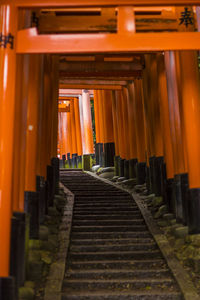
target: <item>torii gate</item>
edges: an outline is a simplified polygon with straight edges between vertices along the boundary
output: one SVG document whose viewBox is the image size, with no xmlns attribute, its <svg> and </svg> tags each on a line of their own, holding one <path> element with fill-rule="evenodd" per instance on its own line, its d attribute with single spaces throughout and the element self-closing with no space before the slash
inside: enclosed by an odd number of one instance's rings
<svg viewBox="0 0 200 300">
<path fill-rule="evenodd" d="M 13 133 L 14 123 L 15 91 L 16 74 L 16 58 L 17 54 L 68 53 L 111 53 L 150 52 L 157 52 L 179 50 L 200 50 L 200 32 L 151 33 L 135 33 L 135 22 L 132 14 L 134 6 L 158 6 L 169 5 L 173 6 L 194 5 L 200 5 L 200 0 L 106 0 L 98 0 L 94 1 L 78 0 L 73 0 L 69 1 L 63 0 L 38 0 L 34 1 L 24 0 L 2 0 L 0 7 L 0 15 L 1 19 L 0 26 L 0 106 L 0 162 L 1 162 L 0 185 L 0 277 L 5 278 L 9 276 L 10 223 L 12 211 L 11 191 L 12 175 L 12 160 L 14 145 L 14 131 Z M 69 34 L 55 34 L 39 35 L 36 28 L 24 29 L 22 24 L 18 24 L 18 17 L 22 13 L 19 9 L 53 8 L 76 7 L 100 7 L 118 6 L 118 29 L 116 34 L 79 34 L 75 35 Z M 200 110 L 199 97 L 199 93 L 197 81 L 197 73 L 193 72 L 194 59 L 187 52 L 181 56 L 181 62 L 184 63 L 188 73 L 183 78 L 184 95 L 183 104 L 185 118 L 188 159 L 188 163 L 189 173 L 191 177 L 191 189 L 200 188 L 200 169 L 196 170 L 195 166 L 200 166 L 199 121 L 199 114 Z M 193 84 L 192 88 L 188 88 L 187 83 L 188 78 L 192 79 Z M 192 107 L 188 104 L 187 97 L 192 97 Z M 195 146 L 196 152 L 192 151 L 191 141 Z M 191 127 L 191 120 L 195 126 Z M 191 57 L 192 59 L 192 64 L 190 67 Z M 199 203 L 198 198 L 196 203 Z"/>
</svg>

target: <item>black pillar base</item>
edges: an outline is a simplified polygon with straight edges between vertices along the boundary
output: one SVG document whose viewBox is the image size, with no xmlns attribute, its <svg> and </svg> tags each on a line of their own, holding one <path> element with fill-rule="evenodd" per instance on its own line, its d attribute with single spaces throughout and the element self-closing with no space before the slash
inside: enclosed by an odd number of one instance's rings
<svg viewBox="0 0 200 300">
<path fill-rule="evenodd" d="M 82 156 L 78 156 L 77 159 L 77 167 L 81 169 L 82 169 Z"/>
<path fill-rule="evenodd" d="M 119 175 L 120 177 L 124 177 L 124 164 L 125 160 L 121 158 L 119 160 Z"/>
<path fill-rule="evenodd" d="M 163 163 L 161 165 L 161 194 L 163 197 L 165 203 L 167 203 L 166 194 L 166 188 L 167 176 L 166 165 L 163 160 Z"/>
<path fill-rule="evenodd" d="M 129 160 L 125 160 L 124 163 L 124 177 L 127 179 L 129 179 Z"/>
<path fill-rule="evenodd" d="M 44 177 L 40 176 L 36 176 L 36 189 L 39 194 L 39 221 L 41 224 L 44 220 L 46 212 L 46 204 L 47 206 L 46 199 L 46 190 Z"/>
<path fill-rule="evenodd" d="M 26 220 L 26 214 L 22 212 L 14 212 L 13 215 L 11 223 L 11 241 L 10 262 L 10 275 L 14 277 L 15 277 L 16 286 L 18 287 L 23 286 L 25 279 L 25 242 Z"/>
<path fill-rule="evenodd" d="M 155 189 L 154 176 L 154 164 L 155 156 L 153 156 L 149 158 L 149 175 L 150 187 L 150 191 L 151 193 L 155 193 Z"/>
<path fill-rule="evenodd" d="M 174 214 L 175 214 L 175 199 L 173 191 L 174 184 L 174 180 L 172 177 L 171 179 L 167 179 L 166 182 L 166 201 L 165 201 L 167 205 L 170 212 Z"/>
<path fill-rule="evenodd" d="M 16 288 L 15 281 L 13 277 L 0 277 L 0 299 L 3 300 L 16 300 L 18 299 L 18 295 L 16 295 Z"/>
<path fill-rule="evenodd" d="M 103 166 L 104 158 L 103 147 L 103 143 L 99 143 L 99 165 L 102 166 Z"/>
<path fill-rule="evenodd" d="M 59 194 L 59 159 L 57 157 L 53 157 L 51 160 L 51 164 L 53 167 L 55 171 L 54 174 L 55 172 L 55 185 L 56 183 L 55 188 L 55 193 L 58 194 Z"/>
<path fill-rule="evenodd" d="M 72 168 L 77 168 L 77 153 L 73 154 L 72 155 Z"/>
<path fill-rule="evenodd" d="M 137 180 L 137 184 L 141 185 L 145 183 L 146 181 L 146 163 L 144 162 L 139 162 L 141 163 L 137 163 L 136 168 Z"/>
<path fill-rule="evenodd" d="M 25 191 L 25 212 L 29 214 L 30 216 L 30 239 L 38 239 L 39 237 L 39 196 L 38 192 Z"/>
<path fill-rule="evenodd" d="M 120 160 L 120 157 L 119 156 L 115 156 L 114 159 L 115 174 L 115 176 L 119 176 L 120 171 L 119 173 L 120 166 L 119 168 L 120 162 L 119 164 Z"/>
<path fill-rule="evenodd" d="M 136 160 L 138 159 L 133 159 L 129 160 L 129 178 L 136 178 L 136 166 L 138 161 Z"/>
<path fill-rule="evenodd" d="M 53 201 L 55 193 L 55 183 L 54 168 L 52 166 L 48 165 L 47 168 L 47 182 L 50 184 L 48 185 L 49 189 L 48 196 L 49 196 L 48 200 L 48 204 L 49 206 L 53 206 L 54 202 Z"/>
<path fill-rule="evenodd" d="M 150 176 L 151 192 L 155 194 L 157 197 L 162 196 L 162 186 L 163 178 L 162 180 L 163 174 L 163 170 L 164 158 L 162 157 L 155 157 L 155 156 L 149 158 L 150 172 Z"/>
<path fill-rule="evenodd" d="M 164 163 L 164 158 L 162 157 L 155 157 L 154 162 L 154 179 L 155 191 L 155 195 L 159 197 L 160 196 L 162 196 L 162 175 L 163 177 L 162 167 Z"/>
<path fill-rule="evenodd" d="M 62 167 L 65 168 L 66 155 L 62 155 Z"/>
<path fill-rule="evenodd" d="M 181 190 L 182 198 L 183 214 L 183 224 L 186 225 L 188 224 L 188 211 L 189 195 L 189 180 L 188 175 L 186 172 L 185 174 L 181 174 L 180 178 L 181 182 Z"/>
<path fill-rule="evenodd" d="M 189 189 L 189 194 L 188 213 L 188 219 L 189 233 L 192 234 L 196 234 L 200 233 L 200 188 L 196 188 L 192 189 Z"/>
<path fill-rule="evenodd" d="M 115 150 L 115 144 L 113 143 L 105 143 L 104 146 L 104 153 L 105 159 L 104 163 L 105 167 L 110 167 L 114 166 L 114 162 Z"/>
<path fill-rule="evenodd" d="M 175 202 L 175 206 L 176 210 L 175 208 L 176 218 L 177 222 L 182 223 L 183 215 L 182 198 L 181 191 L 181 187 L 180 176 L 179 174 L 174 176 L 174 188 Z"/>
<path fill-rule="evenodd" d="M 95 147 L 95 151 L 96 165 L 99 165 L 100 163 L 100 143 L 96 143 Z"/>
<path fill-rule="evenodd" d="M 152 193 L 151 192 L 151 188 L 150 177 L 150 169 L 147 165 L 146 168 L 146 186 L 148 194 Z"/>
</svg>

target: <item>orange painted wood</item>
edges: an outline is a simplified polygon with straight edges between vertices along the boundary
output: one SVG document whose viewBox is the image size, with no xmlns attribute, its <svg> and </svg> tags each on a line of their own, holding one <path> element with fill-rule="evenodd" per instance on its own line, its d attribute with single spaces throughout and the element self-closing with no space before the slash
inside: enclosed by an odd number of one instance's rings
<svg viewBox="0 0 200 300">
<path fill-rule="evenodd" d="M 187 154 L 188 167 L 189 175 L 189 188 L 200 188 L 200 143 L 199 139 L 200 125 L 200 105 L 199 101 L 200 97 L 199 78 L 199 74 L 197 60 L 197 54 L 193 52 L 184 51 L 180 53 L 181 68 L 182 90 L 182 99 L 181 103 L 183 112 L 184 128 L 184 132 L 186 140 Z"/>
<path fill-rule="evenodd" d="M 160 33 L 137 33 L 115 34 L 75 34 L 77 35 L 70 34 L 38 35 L 37 30 L 38 29 L 33 28 L 29 29 L 18 31 L 17 53 L 70 53 L 97 53 L 140 52 L 153 52 L 175 50 L 200 50 L 200 32 L 178 32 L 166 33 L 168 32 Z"/>
<path fill-rule="evenodd" d="M 113 90 L 112 95 L 112 108 L 113 124 L 114 141 L 115 145 L 115 156 L 119 156 L 120 152 L 119 154 L 119 131 L 117 117 L 117 108 L 115 92 Z"/>
<path fill-rule="evenodd" d="M 99 103 L 98 92 L 96 91 L 94 91 L 94 105 L 95 121 L 95 125 L 96 139 L 96 143 L 100 143 L 100 126 L 99 122 L 100 124 L 99 115 Z"/>
<path fill-rule="evenodd" d="M 102 98 L 103 100 L 102 91 L 100 90 L 97 91 L 98 96 L 99 110 L 99 141 L 100 143 L 104 143 L 105 141 L 104 124 L 104 119 L 103 115 L 104 117 L 103 108 L 103 102 Z"/>
<path fill-rule="evenodd" d="M 178 89 L 176 64 L 176 60 L 175 53 L 172 51 L 165 53 L 165 63 L 167 78 L 167 82 L 169 103 L 169 107 L 170 125 L 172 142 L 174 162 L 174 170 L 175 174 L 179 174 L 187 172 L 186 164 L 184 158 L 184 142 L 182 136 L 182 130 L 180 114 L 180 107 Z"/>
<path fill-rule="evenodd" d="M 122 109 L 123 111 L 122 102 L 122 92 L 120 91 L 115 91 L 116 98 L 117 114 L 118 129 L 119 139 L 119 153 L 121 158 L 124 159 L 125 159 L 125 146 L 124 129 L 123 131 L 124 126 L 123 121 L 123 116 Z"/>
<path fill-rule="evenodd" d="M 167 83 L 165 67 L 163 54 L 158 54 L 157 56 L 157 60 L 158 66 L 157 64 L 158 80 L 158 92 L 160 109 L 161 121 L 161 125 L 163 138 L 164 152 L 164 157 L 166 165 L 167 178 L 169 179 L 174 177 L 175 173 L 174 172 L 174 163 L 173 152 L 171 135 L 170 126 L 170 120 L 169 113 L 168 100 Z"/>
<path fill-rule="evenodd" d="M 103 90 L 102 92 L 103 98 L 102 96 L 103 106 L 103 110 L 104 128 L 104 143 L 110 143 L 114 142 L 113 126 L 112 113 L 112 92 L 107 90 Z"/>
<path fill-rule="evenodd" d="M 134 81 L 135 91 L 135 99 L 134 103 L 135 121 L 136 135 L 137 145 L 137 156 L 138 162 L 146 162 L 145 143 L 145 139 L 144 120 L 143 101 L 143 93 L 142 80 L 140 79 Z"/>
<path fill-rule="evenodd" d="M 128 94 L 127 99 L 128 113 L 129 133 L 128 135 L 130 147 L 130 159 L 136 159 L 137 157 L 137 151 L 136 132 L 135 121 L 134 106 L 135 96 L 134 83 L 132 82 L 128 84 Z"/>
<path fill-rule="evenodd" d="M 12 204 L 12 195 L 11 191 L 12 185 L 13 157 L 14 141 L 14 122 L 15 100 L 16 65 L 16 48 L 10 50 L 10 45 L 6 48 L 0 47 L 0 121 L 0 139 L 1 143 L 0 152 L 0 204 L 0 257 L 0 277 L 5 277 L 9 276 L 10 246 L 10 232 L 11 226 Z M 0 5 L 0 32 L 4 35 L 8 35 L 10 32 L 16 39 L 17 20 L 18 18 L 16 9 L 11 5 Z"/>
<path fill-rule="evenodd" d="M 15 5 L 19 7 L 51 7 L 49 8 L 56 7 L 91 7 L 91 3 L 93 7 L 110 6 L 132 5 L 133 6 L 161 6 L 166 5 L 164 6 L 185 5 L 200 5 L 200 1 L 198 0 L 124 0 L 96 0 L 95 3 L 90 1 L 91 0 L 70 0 L 72 1 L 60 0 L 57 1 L 53 0 L 31 0 L 33 1 L 27 0 L 15 0 Z M 10 3 L 13 1 L 11 0 L 2 0 L 4 4 L 5 3 Z"/>
<path fill-rule="evenodd" d="M 76 130 L 77 146 L 77 152 L 80 157 L 83 153 L 82 146 L 82 144 L 81 130 L 80 119 L 79 104 L 79 100 L 78 98 L 74 98 L 74 103 L 75 119 Z"/>
<path fill-rule="evenodd" d="M 122 92 L 122 98 L 123 116 L 123 122 L 124 126 L 123 129 L 124 133 L 125 151 L 125 156 L 126 160 L 129 160 L 131 158 L 130 153 L 130 146 L 129 135 L 129 131 L 128 108 L 127 102 L 128 94 L 127 88 L 123 87 Z M 132 128 L 129 129 L 132 130 Z"/>
<path fill-rule="evenodd" d="M 36 191 L 36 168 L 37 164 L 38 142 L 38 132 L 39 114 L 40 88 L 40 82 L 43 80 L 40 76 L 40 64 L 41 62 L 40 57 L 35 55 L 30 58 L 30 67 L 29 65 L 31 71 L 29 75 L 28 103 L 27 114 L 27 119 L 26 140 L 27 138 L 26 145 L 26 157 L 25 155 L 26 162 L 25 171 L 26 169 L 25 186 L 25 191 Z"/>
<path fill-rule="evenodd" d="M 78 152 L 77 149 L 76 131 L 75 118 L 74 102 L 74 100 L 71 100 L 70 103 L 70 107 L 71 123 L 71 131 L 72 147 L 72 154 L 76 154 Z"/>
<path fill-rule="evenodd" d="M 82 130 L 84 131 L 84 141 L 82 141 L 83 145 L 83 154 L 93 154 L 94 152 L 93 136 L 92 125 L 91 113 L 90 98 L 89 92 L 87 90 L 83 90 L 82 93 L 81 105 L 82 105 L 83 124 Z"/>
</svg>

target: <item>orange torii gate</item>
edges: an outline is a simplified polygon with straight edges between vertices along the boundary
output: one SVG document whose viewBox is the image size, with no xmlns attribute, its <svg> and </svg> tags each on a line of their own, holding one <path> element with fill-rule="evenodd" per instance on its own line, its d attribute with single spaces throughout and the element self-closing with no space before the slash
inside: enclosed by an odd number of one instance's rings
<svg viewBox="0 0 200 300">
<path fill-rule="evenodd" d="M 200 213 L 200 146 L 199 139 L 200 121 L 199 117 L 200 107 L 199 98 L 200 94 L 197 64 L 194 53 L 185 50 L 200 50 L 200 32 L 148 33 L 134 33 L 133 6 L 180 5 L 200 5 L 200 0 L 125 0 L 96 0 L 95 4 L 85 0 L 76 0 L 70 1 L 60 0 L 56 1 L 46 0 L 41 1 L 15 0 L 2 0 L 0 7 L 0 32 L 2 36 L 0 52 L 1 67 L 0 72 L 0 129 L 0 140 L 1 144 L 0 151 L 1 170 L 0 177 L 0 199 L 1 203 L 0 212 L 0 277 L 9 281 L 10 233 L 13 200 L 11 191 L 12 183 L 12 160 L 14 149 L 14 125 L 16 76 L 17 54 L 29 54 L 88 53 L 106 53 L 153 52 L 170 51 L 171 56 L 166 59 L 166 66 L 169 73 L 175 69 L 171 64 L 174 55 L 171 51 L 184 50 L 176 61 L 175 72 L 183 92 L 180 103 L 181 111 L 181 119 L 184 125 L 178 129 L 184 130 L 187 163 L 188 169 L 174 169 L 178 173 L 188 171 L 189 178 L 190 204 L 189 228 L 191 232 L 200 232 Z M 39 35 L 36 28 L 21 29 L 17 23 L 19 15 L 23 13 L 17 9 L 65 7 L 90 7 L 92 6 L 118 6 L 118 32 L 114 34 L 81 34 L 73 35 L 63 34 Z M 41 147 L 43 164 L 41 159 L 38 169 L 42 172 L 38 175 L 45 175 L 45 168 L 50 162 L 55 146 L 51 148 L 51 153 L 45 157 L 48 147 L 48 140 L 56 144 L 55 132 L 49 130 L 44 122 L 51 119 L 57 113 L 56 109 L 49 109 L 47 100 L 43 105 L 43 112 L 49 111 L 41 123 L 41 131 L 48 136 Z M 151 131 L 147 127 L 147 140 L 151 142 L 146 145 L 146 152 L 152 155 L 163 155 L 155 145 L 151 139 Z M 45 74 L 47 97 L 51 97 L 48 92 L 51 80 Z M 172 149 L 177 149 L 177 133 L 172 141 Z M 181 61 L 181 72 L 178 72 L 178 61 Z M 172 86 L 167 86 L 173 95 Z M 154 107 L 150 107 L 150 116 L 153 111 Z M 192 104 L 187 100 L 192 96 Z M 171 131 L 173 125 L 169 119 Z M 173 173 L 169 173 L 169 180 Z M 172 108 L 170 113 L 175 113 Z M 91 144 L 88 149 L 93 149 Z M 175 123 L 178 121 L 175 115 Z M 154 129 L 157 124 L 153 124 Z"/>
</svg>

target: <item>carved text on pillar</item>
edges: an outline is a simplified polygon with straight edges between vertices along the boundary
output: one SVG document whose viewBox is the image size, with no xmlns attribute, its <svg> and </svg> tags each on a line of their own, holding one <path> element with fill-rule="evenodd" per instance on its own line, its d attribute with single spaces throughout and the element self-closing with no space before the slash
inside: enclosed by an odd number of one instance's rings
<svg viewBox="0 0 200 300">
<path fill-rule="evenodd" d="M 1 32 L 0 34 L 0 47 L 7 48 L 8 45 L 10 45 L 10 49 L 14 49 L 14 36 L 10 33 L 7 35 L 3 35 Z"/>
</svg>

